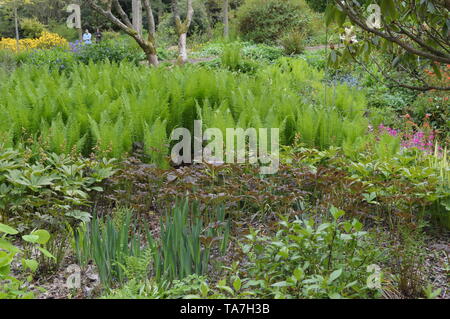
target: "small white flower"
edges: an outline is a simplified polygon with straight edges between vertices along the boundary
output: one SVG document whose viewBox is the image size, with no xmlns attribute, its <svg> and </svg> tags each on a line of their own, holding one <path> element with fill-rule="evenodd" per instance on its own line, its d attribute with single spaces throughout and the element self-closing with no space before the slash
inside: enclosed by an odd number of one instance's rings
<svg viewBox="0 0 450 319">
<path fill-rule="evenodd" d="M 358 43 L 358 42 L 354 29 L 353 25 L 352 27 L 348 28 L 347 26 L 345 29 L 344 34 L 341 35 L 340 38 L 344 43 L 349 44 Z"/>
</svg>

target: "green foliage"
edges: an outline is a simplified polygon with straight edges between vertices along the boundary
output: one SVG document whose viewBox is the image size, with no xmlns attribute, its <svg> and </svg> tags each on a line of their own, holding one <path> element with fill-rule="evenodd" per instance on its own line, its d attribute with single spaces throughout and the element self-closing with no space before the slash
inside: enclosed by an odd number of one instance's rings
<svg viewBox="0 0 450 319">
<path fill-rule="evenodd" d="M 196 55 L 200 57 L 204 57 L 219 56 L 223 55 L 225 48 L 236 47 L 241 47 L 241 54 L 243 58 L 254 60 L 262 63 L 273 62 L 284 56 L 284 52 L 282 48 L 277 47 L 264 44 L 255 44 L 248 42 L 243 42 L 235 41 L 237 42 L 225 43 L 210 43 L 206 45 L 198 52 L 194 52 L 193 55 Z"/>
<path fill-rule="evenodd" d="M 168 166 L 168 161 L 165 157 L 169 152 L 168 147 L 169 143 L 167 135 L 167 121 L 157 118 L 155 122 L 150 127 L 144 122 L 144 141 L 145 153 L 150 157 L 150 161 L 156 164 L 160 167 L 167 168 Z"/>
<path fill-rule="evenodd" d="M 234 44 L 229 44 L 225 46 L 223 52 L 221 56 L 221 62 L 224 67 L 229 69 L 232 70 L 237 70 L 242 61 L 241 50 L 241 46 L 237 43 L 232 43 Z"/>
<path fill-rule="evenodd" d="M 214 242 L 219 241 L 222 252 L 227 244 L 229 227 L 223 218 L 225 218 L 223 209 L 213 213 L 211 221 L 219 223 L 218 229 L 210 228 L 211 225 L 204 226 L 198 205 L 194 204 L 190 206 L 187 200 L 178 202 L 175 206 L 165 217 L 165 221 L 161 220 L 159 246 L 148 232 L 147 237 L 150 246 L 154 251 L 154 272 L 155 278 L 159 281 L 181 279 L 193 274 L 201 275 L 206 273 L 208 269 L 210 254 Z"/>
<path fill-rule="evenodd" d="M 432 127 L 440 131 L 442 139 L 450 138 L 450 106 L 448 95 L 446 91 L 440 92 L 433 91 L 419 95 L 409 108 L 405 109 L 411 116 L 415 123 L 422 123 L 425 119 L 430 123 Z"/>
<path fill-rule="evenodd" d="M 17 64 L 15 54 L 6 50 L 0 50 L 0 72 L 8 72 L 8 73 L 12 71 L 16 68 Z"/>
<path fill-rule="evenodd" d="M 112 63 L 81 65 L 75 65 L 72 72 L 57 73 L 49 70 L 25 65 L 10 76 L 0 82 L 0 135 L 9 146 L 21 144 L 39 146 L 54 153 L 67 153 L 73 150 L 86 155 L 94 152 L 102 156 L 119 158 L 131 153 L 134 143 L 143 143 L 148 161 L 167 167 L 168 143 L 164 142 L 175 127 L 192 129 L 194 120 L 203 117 L 205 127 L 261 127 L 280 128 L 281 144 L 289 144 L 298 132 L 307 145 L 325 148 L 334 145 L 341 146 L 345 140 L 350 143 L 366 132 L 367 122 L 364 118 L 365 99 L 363 93 L 343 85 L 337 86 L 334 91 L 323 84 L 323 73 L 309 66 L 304 60 L 282 59 L 275 64 L 254 70 L 245 66 L 244 71 L 255 70 L 253 76 L 191 66 L 169 70 L 161 68 L 150 70 L 144 67 L 136 67 L 124 62 L 119 65 Z M 233 48 L 226 63 L 236 64 L 236 53 Z M 223 117 L 213 115 L 219 111 L 228 114 L 225 123 Z"/>
<path fill-rule="evenodd" d="M 167 282 L 159 283 L 153 280 L 147 280 L 143 281 L 131 280 L 121 287 L 110 292 L 109 294 L 102 296 L 102 298 L 109 299 L 161 299 L 165 298 L 170 299 L 179 299 L 188 297 L 193 295 L 200 290 L 206 279 L 205 277 L 196 275 L 191 275 L 180 280 L 175 280 L 170 283 Z"/>
<path fill-rule="evenodd" d="M 444 88 L 448 87 L 448 80 L 446 75 L 446 67 L 450 62 L 450 58 L 446 49 L 449 45 L 448 34 L 450 26 L 448 22 L 448 2 L 435 0 L 419 1 L 400 1 L 390 0 L 376 1 L 380 8 L 381 20 L 379 27 L 367 27 L 368 12 L 373 13 L 368 7 L 374 4 L 370 1 L 332 0 L 327 8 L 325 15 L 326 24 L 330 26 L 333 22 L 337 25 L 336 34 L 343 36 L 344 48 L 340 50 L 331 50 L 329 60 L 334 67 L 357 63 L 370 67 L 365 69 L 370 72 L 371 64 L 376 61 L 375 69 L 381 73 L 377 75 L 378 81 L 387 80 L 395 86 L 421 91 L 426 91 L 438 87 Z M 439 78 L 437 82 L 426 75 L 427 68 L 432 69 Z M 422 29 L 420 33 L 403 31 L 412 28 Z M 355 30 L 354 26 L 363 26 Z M 342 7 L 338 4 L 343 1 Z"/>
<path fill-rule="evenodd" d="M 296 219 L 290 223 L 287 218 L 282 218 L 275 236 L 265 236 L 254 230 L 246 236 L 247 240 L 242 247 L 244 255 L 248 256 L 248 261 L 244 264 L 234 263 L 229 269 L 229 275 L 213 286 L 203 282 L 197 292 L 187 298 L 300 298 L 365 298 L 378 296 L 381 288 L 382 272 L 376 280 L 381 285 L 376 288 L 369 288 L 368 283 L 371 275 L 368 266 L 373 265 L 383 260 L 381 252 L 373 244 L 357 220 L 342 220 L 344 212 L 333 207 L 330 210 L 332 217 L 331 221 L 318 224 L 312 220 Z"/>
<path fill-rule="evenodd" d="M 283 56 L 283 51 L 280 47 L 271 46 L 263 44 L 255 44 L 243 43 L 245 44 L 242 49 L 242 55 L 247 58 L 250 59 L 262 62 L 273 62 L 277 60 Z"/>
<path fill-rule="evenodd" d="M 246 73 L 254 73 L 258 66 L 257 64 L 250 60 L 243 58 L 242 47 L 237 41 L 236 43 L 232 43 L 225 45 L 222 53 L 220 57 L 221 67 L 230 71 Z"/>
<path fill-rule="evenodd" d="M 248 273 L 259 296 L 273 298 L 358 298 L 376 295 L 376 291 L 370 290 L 367 286 L 367 266 L 379 262 L 380 251 L 367 241 L 366 234 L 362 229 L 362 224 L 355 220 L 351 221 L 340 220 L 344 212 L 333 207 L 330 210 L 333 220 L 316 225 L 313 220 L 304 220 L 298 219 L 290 223 L 286 219 L 279 223 L 281 227 L 274 237 L 259 236 L 256 231 L 247 236 L 251 244 L 244 246 L 244 253 L 248 253 L 250 258 Z"/>
<path fill-rule="evenodd" d="M 52 230 L 61 230 L 67 220 L 74 222 L 78 217 L 73 212 L 72 206 L 84 207 L 89 204 L 89 193 L 93 191 L 99 191 L 103 189 L 97 185 L 106 178 L 110 177 L 114 172 L 111 162 L 90 160 L 79 158 L 73 158 L 67 155 L 58 155 L 50 153 L 34 153 L 30 150 L 13 150 L 0 146 L 0 213 L 3 218 L 12 218 L 20 228 L 32 228 L 35 223 L 43 223 Z"/>
<path fill-rule="evenodd" d="M 53 49 L 37 50 L 22 52 L 17 55 L 16 59 L 18 63 L 22 64 L 31 65 L 43 68 L 48 68 L 52 70 L 62 71 L 69 70 L 72 68 L 75 61 L 73 54 L 62 49 L 58 48 Z"/>
<path fill-rule="evenodd" d="M 414 149 L 408 150 L 404 149 L 399 152 L 394 151 L 398 148 L 398 139 L 383 134 L 377 144 L 366 144 L 366 151 L 362 153 L 347 166 L 350 174 L 358 180 L 364 181 L 370 185 L 366 190 L 367 194 L 374 198 L 370 200 L 376 205 L 373 211 L 378 211 L 391 223 L 404 222 L 416 223 L 418 217 L 425 217 L 437 220 L 441 226 L 449 227 L 449 218 L 448 201 L 450 197 L 448 175 L 448 166 L 447 153 L 442 154 L 436 149 L 435 155 L 421 154 Z"/>
<path fill-rule="evenodd" d="M 320 12 L 324 12 L 327 6 L 328 2 L 328 0 L 306 0 L 307 4 L 315 11 Z"/>
<path fill-rule="evenodd" d="M 120 221 L 116 224 L 112 218 L 108 216 L 105 220 L 98 218 L 93 218 L 90 223 L 81 225 L 74 233 L 74 247 L 80 262 L 85 265 L 91 259 L 95 262 L 102 284 L 107 288 L 112 287 L 118 283 L 123 283 L 126 278 L 125 265 L 130 262 L 130 257 L 139 257 L 142 252 L 140 245 L 140 237 L 135 226 L 130 222 L 133 216 L 132 211 L 122 208 L 117 211 L 122 217 Z"/>
<path fill-rule="evenodd" d="M 115 62 L 119 63 L 123 61 L 127 61 L 132 62 L 136 64 L 140 61 L 144 59 L 143 52 L 135 47 L 131 47 L 127 42 L 107 41 L 103 41 L 99 43 L 93 43 L 89 45 L 83 45 L 76 54 L 78 60 L 83 63 L 87 64 L 92 61 L 94 63 L 104 62 L 104 61 L 108 60 L 111 62 Z"/>
<path fill-rule="evenodd" d="M 27 38 L 38 38 L 41 36 L 42 32 L 46 30 L 45 26 L 35 18 L 24 18 L 20 21 L 20 25 L 22 32 L 23 36 Z"/>
<path fill-rule="evenodd" d="M 79 39 L 79 34 L 77 30 L 73 28 L 68 28 L 66 24 L 64 23 L 58 23 L 54 21 L 51 21 L 48 26 L 48 30 L 53 33 L 55 33 L 69 41 L 74 41 L 78 39 Z"/>
<path fill-rule="evenodd" d="M 50 238 L 50 234 L 45 230 L 41 229 L 33 230 L 30 234 L 22 236 L 22 243 L 31 245 L 28 250 L 24 251 L 13 244 L 10 237 L 19 233 L 17 230 L 7 225 L 0 223 L 0 299 L 31 299 L 35 297 L 34 292 L 25 284 L 32 281 L 32 274 L 37 271 L 39 264 L 34 258 L 39 255 L 42 255 L 46 258 L 56 258 L 44 247 Z M 12 272 L 12 264 L 15 258 L 17 258 L 22 255 L 20 265 L 21 276 L 27 275 L 26 282 L 14 276 Z M 33 258 L 29 255 L 33 254 Z"/>
<path fill-rule="evenodd" d="M 140 232 L 132 220 L 135 216 L 131 210 L 122 208 L 113 213 L 116 218 L 106 217 L 105 219 L 95 218 L 88 224 L 83 224 L 74 231 L 73 247 L 79 262 L 84 266 L 91 260 L 95 261 L 102 283 L 108 288 L 112 288 L 127 281 L 133 286 L 133 281 L 144 281 L 151 276 L 160 284 L 178 279 L 182 279 L 192 274 L 204 274 L 208 268 L 210 252 L 214 244 L 218 242 L 218 247 L 223 253 L 228 242 L 229 234 L 229 225 L 225 220 L 224 211 L 219 209 L 210 215 L 211 222 L 218 223 L 218 228 L 211 225 L 204 225 L 197 205 L 190 206 L 187 201 L 179 201 L 167 214 L 161 221 L 159 238 L 155 239 L 149 229 L 145 226 L 145 232 Z M 146 245 L 142 248 L 141 240 L 146 241 Z"/>
<path fill-rule="evenodd" d="M 248 0 L 238 9 L 237 16 L 238 29 L 244 39 L 260 43 L 274 43 L 284 35 L 286 31 L 294 29 L 306 33 L 310 33 L 309 25 L 310 21 L 309 9 L 304 1 L 281 0 Z"/>
<path fill-rule="evenodd" d="M 283 36 L 281 40 L 281 43 L 287 55 L 295 55 L 303 53 L 305 48 L 305 38 L 306 38 L 305 34 L 300 32 L 294 31 L 292 31 Z"/>
</svg>

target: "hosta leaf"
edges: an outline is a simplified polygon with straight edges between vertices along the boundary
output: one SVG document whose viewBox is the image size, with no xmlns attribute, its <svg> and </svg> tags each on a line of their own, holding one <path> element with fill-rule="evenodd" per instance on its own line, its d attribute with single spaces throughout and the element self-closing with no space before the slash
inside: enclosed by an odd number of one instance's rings
<svg viewBox="0 0 450 319">
<path fill-rule="evenodd" d="M 0 238 L 0 249 L 2 249 L 11 252 L 16 253 L 20 252 L 20 249 L 15 246 L 8 241 L 4 239 Z"/>
<path fill-rule="evenodd" d="M 28 242 L 33 243 L 37 243 L 39 239 L 39 236 L 37 235 L 33 235 L 29 234 L 31 235 L 26 235 L 22 236 L 22 239 Z"/>
<path fill-rule="evenodd" d="M 37 270 L 39 264 L 38 263 L 36 260 L 28 259 L 22 259 L 22 265 L 26 268 L 30 269 L 33 273 L 34 272 Z"/>
<path fill-rule="evenodd" d="M 0 232 L 7 233 L 5 234 L 13 235 L 18 234 L 18 231 L 15 229 L 7 225 L 0 223 Z"/>
<path fill-rule="evenodd" d="M 42 245 L 46 244 L 50 238 L 50 234 L 49 232 L 45 230 L 40 229 L 32 232 L 32 235 L 34 235 L 38 236 L 37 244 L 38 243 Z"/>
</svg>

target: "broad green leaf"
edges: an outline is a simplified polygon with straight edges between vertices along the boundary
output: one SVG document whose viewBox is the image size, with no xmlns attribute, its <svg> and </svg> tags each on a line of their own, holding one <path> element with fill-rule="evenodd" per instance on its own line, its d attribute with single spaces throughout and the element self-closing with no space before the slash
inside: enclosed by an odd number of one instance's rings
<svg viewBox="0 0 450 319">
<path fill-rule="evenodd" d="M 240 278 L 239 277 L 235 279 L 233 283 L 233 288 L 234 286 L 235 291 L 239 291 L 241 289 L 241 285 L 242 283 Z"/>
<path fill-rule="evenodd" d="M 45 230 L 40 229 L 32 232 L 31 235 L 39 236 L 38 237 L 37 243 L 42 244 L 40 245 L 45 245 L 51 237 L 49 232 Z"/>
<path fill-rule="evenodd" d="M 15 229 L 7 225 L 0 223 L 0 232 L 7 233 L 5 234 L 13 235 L 18 234 L 18 231 Z"/>
<path fill-rule="evenodd" d="M 38 263 L 36 260 L 28 259 L 22 259 L 22 265 L 26 268 L 30 269 L 33 273 L 34 272 L 37 270 L 39 264 Z"/>
<path fill-rule="evenodd" d="M 17 253 L 20 252 L 20 249 L 8 241 L 4 239 L 0 238 L 0 249 L 4 249 L 5 250 L 13 253 Z"/>
<path fill-rule="evenodd" d="M 303 269 L 302 268 L 298 268 L 294 270 L 294 277 L 299 281 L 303 279 L 304 275 Z"/>
<path fill-rule="evenodd" d="M 345 212 L 342 210 L 337 209 L 337 208 L 333 206 L 330 208 L 330 212 L 334 219 L 336 220 L 340 218 L 341 216 L 345 215 Z"/>
<path fill-rule="evenodd" d="M 332 282 L 341 276 L 343 270 L 342 268 L 337 270 L 336 270 L 331 273 L 329 280 L 330 284 Z"/>
<path fill-rule="evenodd" d="M 292 284 L 289 283 L 285 281 L 281 281 L 271 285 L 273 287 L 288 287 L 292 285 Z"/>
<path fill-rule="evenodd" d="M 37 243 L 39 239 L 39 236 L 30 234 L 31 235 L 23 235 L 22 238 L 24 240 L 31 243 Z"/>
</svg>

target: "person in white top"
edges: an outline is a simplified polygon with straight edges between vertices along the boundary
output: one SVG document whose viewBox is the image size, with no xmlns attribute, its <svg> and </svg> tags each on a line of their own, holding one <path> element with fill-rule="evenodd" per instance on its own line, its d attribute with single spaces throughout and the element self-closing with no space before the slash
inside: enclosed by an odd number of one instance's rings
<svg viewBox="0 0 450 319">
<path fill-rule="evenodd" d="M 86 44 L 92 44 L 92 34 L 88 31 L 90 30 L 86 29 L 84 34 L 83 35 L 83 42 Z"/>
</svg>

